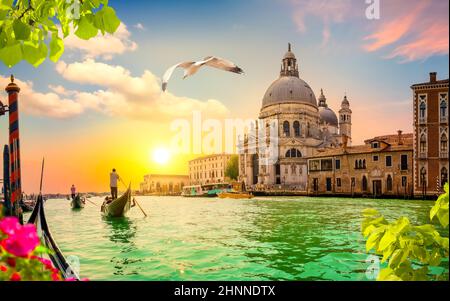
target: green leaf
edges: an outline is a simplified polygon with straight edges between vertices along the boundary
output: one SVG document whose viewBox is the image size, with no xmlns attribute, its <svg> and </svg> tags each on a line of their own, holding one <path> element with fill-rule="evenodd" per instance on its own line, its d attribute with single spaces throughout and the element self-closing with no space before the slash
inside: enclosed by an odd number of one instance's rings
<svg viewBox="0 0 450 301">
<path fill-rule="evenodd" d="M 16 19 L 13 23 L 13 28 L 16 40 L 28 40 L 30 36 L 31 32 L 30 26 L 26 24 L 25 24 L 21 21 Z"/>
<path fill-rule="evenodd" d="M 6 46 L 1 49 L 0 50 L 0 59 L 4 64 L 10 68 L 17 64 L 18 63 L 23 59 L 23 55 L 21 43 L 17 43 L 12 45 Z"/>
<path fill-rule="evenodd" d="M 377 281 L 402 281 L 402 279 L 395 275 L 395 274 L 393 270 L 389 268 L 387 268 L 381 270 L 378 276 Z"/>
<path fill-rule="evenodd" d="M 121 22 L 117 16 L 115 11 L 112 7 L 106 6 L 102 9 L 103 13 L 103 18 L 104 30 L 109 33 L 112 34 L 116 31 L 119 26 Z"/>
<path fill-rule="evenodd" d="M 378 249 L 378 251 L 382 251 L 389 247 L 392 244 L 396 242 L 397 238 L 390 230 L 387 230 L 384 235 L 380 242 Z"/>
<path fill-rule="evenodd" d="M 385 229 L 385 227 L 381 227 L 379 228 L 378 228 L 374 231 L 372 233 L 369 237 L 366 243 L 366 250 L 368 253 L 371 249 L 375 248 L 378 243 L 380 238 L 383 236 Z"/>
<path fill-rule="evenodd" d="M 63 40 L 59 38 L 57 34 L 54 34 L 52 39 L 50 43 L 50 58 L 53 62 L 57 62 L 61 56 L 64 52 L 64 44 Z"/>
<path fill-rule="evenodd" d="M 45 43 L 41 43 L 37 45 L 34 44 L 29 42 L 25 42 L 23 45 L 23 58 L 29 63 L 35 67 L 37 67 L 44 62 L 47 56 L 48 51 L 47 47 Z"/>
<path fill-rule="evenodd" d="M 78 37 L 85 40 L 89 40 L 89 39 L 94 37 L 97 36 L 98 30 L 89 19 L 87 16 L 82 16 L 79 23 L 78 22 L 78 27 L 75 33 Z"/>
</svg>

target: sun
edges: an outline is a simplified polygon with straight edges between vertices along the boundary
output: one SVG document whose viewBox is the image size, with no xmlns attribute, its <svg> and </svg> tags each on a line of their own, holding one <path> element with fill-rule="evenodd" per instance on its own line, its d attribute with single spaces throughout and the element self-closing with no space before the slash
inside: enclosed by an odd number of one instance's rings
<svg viewBox="0 0 450 301">
<path fill-rule="evenodd" d="M 164 148 L 158 148 L 153 151 L 153 153 L 152 157 L 154 162 L 161 165 L 165 165 L 169 162 L 170 158 L 170 151 Z"/>
</svg>

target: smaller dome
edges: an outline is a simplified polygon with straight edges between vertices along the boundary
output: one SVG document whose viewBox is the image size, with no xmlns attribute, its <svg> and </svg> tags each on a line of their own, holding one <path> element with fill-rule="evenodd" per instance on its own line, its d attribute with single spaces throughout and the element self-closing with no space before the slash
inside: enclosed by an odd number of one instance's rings
<svg viewBox="0 0 450 301">
<path fill-rule="evenodd" d="M 327 107 L 319 107 L 319 114 L 321 123 L 326 123 L 332 126 L 338 127 L 339 125 L 337 116 L 334 111 Z"/>
<path fill-rule="evenodd" d="M 284 59 L 294 59 L 296 58 L 294 53 L 290 51 L 289 51 L 284 55 Z"/>
<path fill-rule="evenodd" d="M 345 106 L 349 106 L 349 102 L 346 95 L 345 96 L 342 102 L 343 107 L 345 104 Z"/>
</svg>

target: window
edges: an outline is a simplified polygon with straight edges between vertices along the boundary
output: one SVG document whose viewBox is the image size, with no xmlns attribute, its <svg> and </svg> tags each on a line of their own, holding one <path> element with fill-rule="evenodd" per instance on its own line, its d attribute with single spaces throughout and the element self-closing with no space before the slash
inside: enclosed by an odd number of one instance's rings
<svg viewBox="0 0 450 301">
<path fill-rule="evenodd" d="M 359 165 L 358 167 L 358 160 L 355 160 L 355 169 L 358 169 Z"/>
<path fill-rule="evenodd" d="M 340 170 L 341 165 L 341 161 L 338 159 L 336 159 L 335 162 L 335 168 L 336 170 Z"/>
<path fill-rule="evenodd" d="M 363 164 L 362 168 L 365 169 L 366 169 L 366 161 L 364 158 L 363 163 Z"/>
<path fill-rule="evenodd" d="M 420 140 L 420 153 L 426 153 L 427 147 L 427 141 L 426 134 L 422 134 Z"/>
<path fill-rule="evenodd" d="M 287 121 L 286 120 L 283 124 L 283 132 L 286 137 L 289 137 L 290 135 L 290 123 Z"/>
<path fill-rule="evenodd" d="M 330 178 L 326 178 L 326 188 L 327 192 L 331 192 L 332 190 L 332 179 Z"/>
<path fill-rule="evenodd" d="M 338 178 L 337 177 L 336 182 L 337 187 L 341 187 L 342 186 L 341 179 L 342 178 Z"/>
<path fill-rule="evenodd" d="M 310 171 L 320 171 L 320 160 L 311 160 L 309 163 L 309 167 Z"/>
<path fill-rule="evenodd" d="M 446 167 L 443 167 L 441 170 L 441 187 L 444 187 L 447 182 L 448 184 L 448 171 Z"/>
<path fill-rule="evenodd" d="M 294 133 L 295 137 L 300 137 L 301 133 L 301 129 L 300 124 L 298 121 L 295 121 L 293 127 L 294 125 Z"/>
<path fill-rule="evenodd" d="M 372 148 L 377 149 L 379 148 L 379 143 L 377 142 L 373 142 L 372 144 Z"/>
<path fill-rule="evenodd" d="M 420 172 L 420 182 L 422 186 L 422 187 L 426 187 L 426 182 L 427 172 L 425 167 L 422 167 L 421 171 Z"/>
<path fill-rule="evenodd" d="M 408 177 L 404 176 L 402 178 L 402 187 L 406 187 L 407 185 L 407 178 Z"/>
<path fill-rule="evenodd" d="M 408 170 L 408 155 L 401 155 L 401 170 L 403 171 Z"/>
<path fill-rule="evenodd" d="M 386 167 L 392 167 L 392 156 L 386 156 Z"/>
<path fill-rule="evenodd" d="M 379 157 L 380 156 L 377 155 L 373 156 L 373 160 L 374 162 L 378 162 L 379 161 Z"/>
<path fill-rule="evenodd" d="M 420 120 L 424 121 L 426 117 L 426 104 L 423 100 L 420 104 L 419 110 L 420 112 L 419 111 Z M 424 97 L 421 98 L 424 99 Z"/>
<path fill-rule="evenodd" d="M 365 176 L 363 176 L 362 181 L 362 191 L 367 191 L 368 187 L 367 177 Z"/>
<path fill-rule="evenodd" d="M 386 184 L 387 190 L 387 191 L 391 192 L 393 189 L 393 180 L 391 175 L 388 175 Z"/>
<path fill-rule="evenodd" d="M 326 159 L 321 161 L 321 170 L 324 171 L 329 171 L 333 170 L 333 160 L 331 159 Z"/>
<path fill-rule="evenodd" d="M 286 158 L 301 158 L 302 156 L 301 152 L 299 150 L 295 149 L 291 149 L 289 150 L 288 150 L 286 154 Z"/>
<path fill-rule="evenodd" d="M 442 154 L 446 154 L 448 151 L 448 140 L 446 135 L 444 134 L 442 134 L 441 139 L 440 146 L 440 150 Z"/>
<path fill-rule="evenodd" d="M 447 104 L 446 100 L 442 100 L 440 104 L 440 115 L 441 119 L 445 119 L 447 116 Z"/>
</svg>

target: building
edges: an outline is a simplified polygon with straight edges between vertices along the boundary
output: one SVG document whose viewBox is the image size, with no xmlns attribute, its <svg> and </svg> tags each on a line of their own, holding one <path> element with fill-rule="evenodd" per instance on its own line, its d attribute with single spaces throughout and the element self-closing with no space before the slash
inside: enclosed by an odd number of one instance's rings
<svg viewBox="0 0 450 301">
<path fill-rule="evenodd" d="M 433 71 L 428 82 L 416 84 L 412 85 L 414 110 L 414 191 L 416 195 L 433 196 L 440 192 L 443 186 L 448 180 L 449 163 L 448 148 L 448 140 L 449 136 L 448 125 L 448 99 L 449 79 L 443 80 L 437 80 L 437 74 Z"/>
<path fill-rule="evenodd" d="M 314 154 L 314 158 L 308 159 L 308 190 L 308 194 L 353 195 L 394 196 L 412 196 L 413 190 L 413 134 L 404 134 L 400 130 L 397 135 L 382 136 L 367 140 L 364 145 L 347 147 L 345 143 L 339 148 L 324 150 L 319 150 Z"/>
<path fill-rule="evenodd" d="M 229 162 L 233 155 L 227 154 L 218 154 L 216 155 L 210 155 L 197 158 L 193 160 L 189 161 L 189 181 L 191 185 L 201 185 L 211 183 L 221 183 L 226 181 L 225 173 Z"/>
<path fill-rule="evenodd" d="M 144 181 L 140 185 L 140 193 L 145 194 L 156 194 L 165 195 L 180 194 L 184 186 L 188 185 L 189 181 L 189 177 L 185 175 L 148 175 L 144 176 Z"/>
<path fill-rule="evenodd" d="M 336 114 L 327 104 L 327 100 L 322 89 L 318 102 L 313 90 L 307 82 L 300 78 L 300 69 L 296 58 L 289 43 L 289 48 L 282 60 L 279 78 L 272 83 L 263 97 L 261 110 L 256 127 L 260 125 L 268 127 L 275 121 L 278 125 L 277 133 L 278 141 L 276 148 L 277 160 L 266 161 L 267 154 L 262 152 L 260 146 L 266 142 L 251 138 L 248 133 L 239 143 L 240 154 L 239 167 L 240 181 L 245 182 L 248 187 L 277 187 L 306 191 L 307 187 L 307 159 L 313 155 L 314 151 L 320 148 L 333 148 L 338 147 L 342 144 L 344 137 L 351 144 L 352 113 L 349 101 L 345 95 L 339 113 L 339 119 Z M 260 131 L 257 127 L 256 132 Z"/>
</svg>

